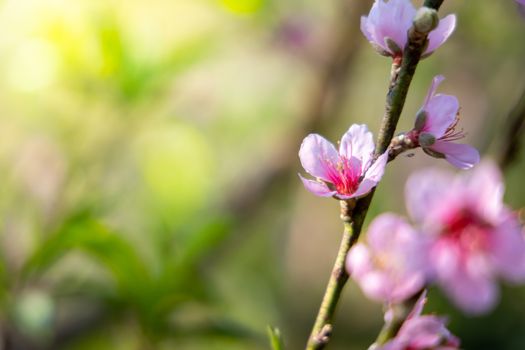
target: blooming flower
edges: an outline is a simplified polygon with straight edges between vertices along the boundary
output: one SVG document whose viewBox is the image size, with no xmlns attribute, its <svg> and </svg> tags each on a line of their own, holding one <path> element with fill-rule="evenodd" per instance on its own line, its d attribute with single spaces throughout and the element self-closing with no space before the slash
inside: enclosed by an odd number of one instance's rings
<svg viewBox="0 0 525 350">
<path fill-rule="evenodd" d="M 382 346 L 373 348 L 375 350 L 453 350 L 459 348 L 459 340 L 445 327 L 446 319 L 432 315 L 421 315 L 423 306 L 426 301 L 426 295 L 422 294 L 411 313 L 406 320 L 395 337 Z"/>
<path fill-rule="evenodd" d="M 411 26 L 416 10 L 410 0 L 391 0 L 387 2 L 383 0 L 375 0 L 368 17 L 364 16 L 361 19 L 361 30 L 370 43 L 383 55 L 396 58 L 402 56 L 402 51 L 406 44 L 408 39 L 407 33 Z M 428 56 L 446 41 L 454 30 L 456 23 L 456 19 L 455 15 L 448 15 L 440 21 L 438 27 L 428 35 L 428 45 L 422 56 Z"/>
<path fill-rule="evenodd" d="M 361 243 L 356 244 L 350 251 L 347 257 L 346 264 L 347 269 L 359 285 L 367 297 L 379 301 L 383 301 L 388 304 L 403 301 L 414 295 L 424 287 L 426 281 L 425 246 L 424 238 L 400 217 L 393 214 L 383 214 L 375 219 L 370 225 L 367 235 L 368 246 Z"/>
<path fill-rule="evenodd" d="M 472 171 L 456 176 L 433 169 L 419 172 L 410 177 L 406 186 L 406 199 L 408 211 L 421 228 L 431 239 L 428 256 L 432 272 L 432 276 L 454 303 L 464 311 L 473 314 L 487 312 L 496 304 L 498 298 L 497 277 L 512 282 L 525 282 L 525 239 L 517 217 L 502 203 L 504 186 L 498 168 L 490 162 L 481 164 Z"/>
<path fill-rule="evenodd" d="M 433 81 L 426 98 L 424 104 L 416 118 L 415 128 L 408 135 L 416 145 L 420 145 L 426 153 L 432 156 L 440 158 L 444 158 L 453 165 L 464 170 L 470 168 L 479 162 L 479 154 L 477 150 L 470 145 L 454 143 L 453 141 L 466 137 L 462 130 L 457 130 L 458 119 L 459 103 L 455 96 L 440 94 L 436 94 L 437 87 L 444 80 L 444 76 L 436 76 Z"/>
<path fill-rule="evenodd" d="M 349 129 L 342 138 L 338 152 L 332 143 L 317 134 L 310 134 L 304 140 L 300 148 L 299 155 L 302 166 L 308 173 L 317 179 L 317 181 L 309 180 L 299 175 L 306 189 L 319 196 L 329 197 L 333 196 L 339 199 L 357 198 L 366 194 L 381 180 L 388 157 L 387 151 L 374 162 L 373 159 L 374 145 L 372 133 L 368 130 L 367 126 L 354 124 Z"/>
</svg>

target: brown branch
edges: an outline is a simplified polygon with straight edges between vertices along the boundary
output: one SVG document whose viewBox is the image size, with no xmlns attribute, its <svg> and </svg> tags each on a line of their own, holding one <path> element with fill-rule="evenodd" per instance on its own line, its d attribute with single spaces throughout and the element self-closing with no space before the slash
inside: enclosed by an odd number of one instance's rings
<svg viewBox="0 0 525 350">
<path fill-rule="evenodd" d="M 368 195 L 358 200 L 354 210 L 344 220 L 345 228 L 340 248 L 315 323 L 309 338 L 306 349 L 311 350 L 323 349 L 330 341 L 333 327 L 332 322 L 341 292 L 349 277 L 344 268 L 344 260 L 349 250 L 358 239 L 372 199 L 375 191 L 371 191 Z M 398 70 L 396 61 L 393 67 L 386 101 L 385 112 L 381 125 L 375 152 L 376 157 L 387 151 L 395 132 L 406 98 L 412 79 L 426 44 L 428 33 L 421 33 L 416 30 L 416 24 L 408 32 L 408 42 L 404 49 L 401 65 Z M 442 2 L 427 0 L 424 5 L 437 11 Z M 400 320 L 401 324 L 405 320 Z"/>
<path fill-rule="evenodd" d="M 498 158 L 500 165 L 502 169 L 508 168 L 518 157 L 522 143 L 522 139 L 525 132 L 525 90 L 524 90 L 518 101 L 510 113 L 508 117 L 507 129 L 504 132 L 503 138 L 504 142 Z"/>
</svg>

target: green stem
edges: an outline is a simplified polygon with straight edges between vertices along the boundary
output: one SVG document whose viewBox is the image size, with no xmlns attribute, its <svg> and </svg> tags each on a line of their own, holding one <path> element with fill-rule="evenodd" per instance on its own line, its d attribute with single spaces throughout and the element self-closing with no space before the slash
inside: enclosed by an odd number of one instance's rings
<svg viewBox="0 0 525 350">
<path fill-rule="evenodd" d="M 375 345 L 383 345 L 391 339 L 397 334 L 399 330 L 414 308 L 414 307 L 424 290 L 422 290 L 409 299 L 401 303 L 392 306 L 392 318 L 389 322 L 384 325 L 379 334 L 376 340 Z"/>
<path fill-rule="evenodd" d="M 346 202 L 342 206 L 342 217 L 344 224 L 344 231 L 342 240 L 324 296 L 306 347 L 307 350 L 314 350 L 323 349 L 330 342 L 333 327 L 332 323 L 337 305 L 344 286 L 349 277 L 344 268 L 345 259 L 349 250 L 358 239 L 372 199 L 375 192 L 375 188 L 366 196 L 357 201 L 354 208 Z M 404 51 L 401 66 L 397 67 L 398 62 L 394 60 L 389 88 L 386 101 L 385 112 L 378 136 L 375 153 L 376 157 L 385 152 L 391 142 L 405 102 L 409 87 L 427 40 L 427 35 L 410 30 L 409 39 Z M 438 10 L 444 0 L 425 0 L 425 6 Z M 399 328 L 393 328 L 394 332 L 389 332 L 385 339 L 395 336 Z"/>
<path fill-rule="evenodd" d="M 364 199 L 367 198 L 371 199 L 371 195 L 356 202 L 355 200 L 341 201 L 341 218 L 344 224 L 344 231 L 340 246 L 324 296 L 313 328 L 306 348 L 308 350 L 314 350 L 323 349 L 330 340 L 332 331 L 332 324 L 337 304 L 344 286 L 349 276 L 345 269 L 345 260 L 348 252 L 358 239 L 370 202 Z"/>
</svg>

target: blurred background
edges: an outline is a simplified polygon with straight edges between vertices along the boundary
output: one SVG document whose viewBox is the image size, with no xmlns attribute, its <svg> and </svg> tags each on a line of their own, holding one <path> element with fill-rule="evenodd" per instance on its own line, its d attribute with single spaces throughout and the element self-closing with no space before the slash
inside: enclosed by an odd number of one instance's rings
<svg viewBox="0 0 525 350">
<path fill-rule="evenodd" d="M 376 54 L 359 30 L 359 16 L 369 11 L 371 0 L 306 0 L 1 0 L 0 5 L 0 283 L 0 349 L 269 349 L 265 328 L 270 324 L 281 328 L 288 349 L 302 349 L 312 326 L 338 247 L 341 231 L 337 201 L 315 197 L 302 188 L 296 173 L 301 170 L 297 153 L 302 138 L 313 130 L 336 142 L 351 123 L 367 123 L 375 133 L 382 117 L 391 61 Z M 467 141 L 479 148 L 485 157 L 501 158 L 513 110 L 525 89 L 525 18 L 520 16 L 513 0 L 499 0 L 474 6 L 472 1 L 445 1 L 440 14 L 457 13 L 457 30 L 442 48 L 420 64 L 398 130 L 410 129 L 433 76 L 442 73 L 446 78 L 439 91 L 458 96 L 461 104 L 461 124 L 468 133 Z M 450 314 L 450 329 L 462 339 L 464 349 L 525 349 L 525 288 L 503 286 L 502 303 L 490 316 L 469 318 L 454 310 L 438 291 L 431 290 L 427 311 Z M 381 306 L 366 300 L 351 280 L 342 296 L 331 349 L 364 349 L 373 341 L 382 323 Z M 410 172 L 429 165 L 453 169 L 445 162 L 429 158 L 418 150 L 413 157 L 402 156 L 390 165 L 366 221 L 384 210 L 404 214 L 403 183 Z M 525 207 L 525 151 L 505 163 L 506 201 L 516 210 Z"/>
</svg>

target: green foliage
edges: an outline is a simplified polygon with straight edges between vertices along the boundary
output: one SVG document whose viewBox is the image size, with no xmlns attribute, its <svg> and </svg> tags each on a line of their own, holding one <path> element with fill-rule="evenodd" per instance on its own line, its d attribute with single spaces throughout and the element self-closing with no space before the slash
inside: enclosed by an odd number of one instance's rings
<svg viewBox="0 0 525 350">
<path fill-rule="evenodd" d="M 284 350 L 284 342 L 283 342 L 281 333 L 279 329 L 271 326 L 267 326 L 268 337 L 269 337 L 272 350 Z"/>
</svg>

